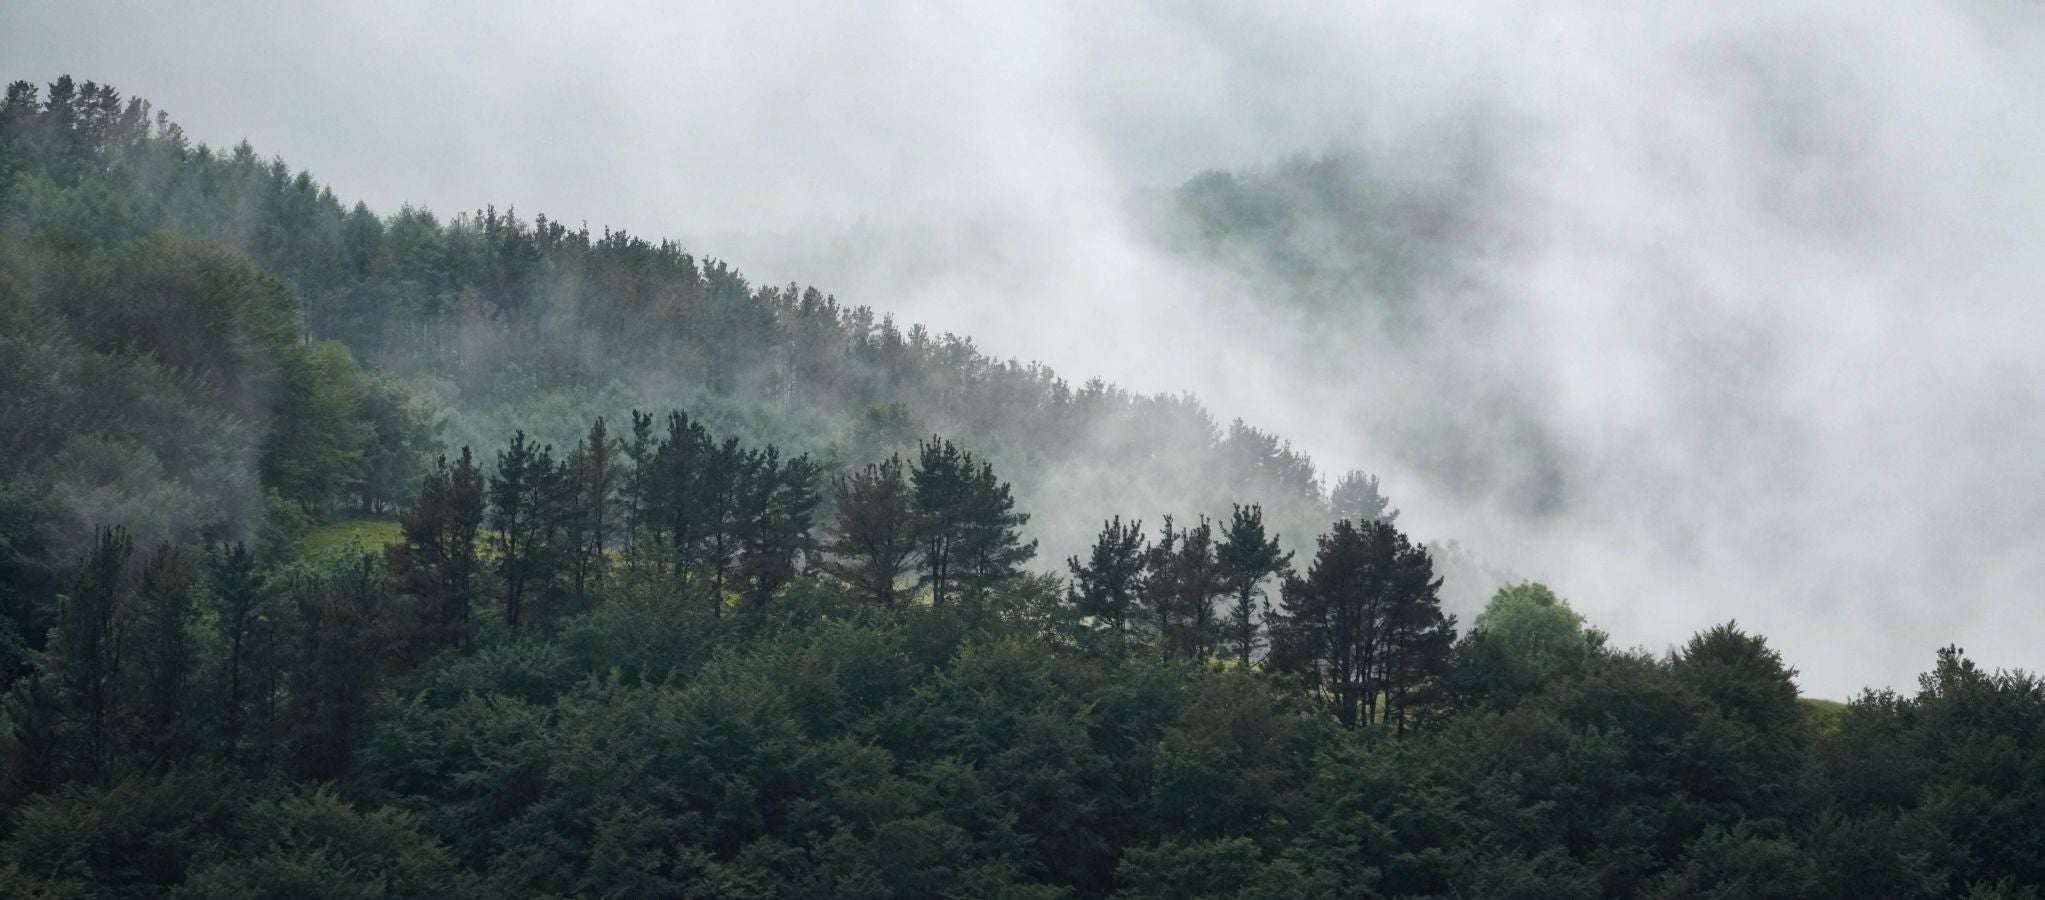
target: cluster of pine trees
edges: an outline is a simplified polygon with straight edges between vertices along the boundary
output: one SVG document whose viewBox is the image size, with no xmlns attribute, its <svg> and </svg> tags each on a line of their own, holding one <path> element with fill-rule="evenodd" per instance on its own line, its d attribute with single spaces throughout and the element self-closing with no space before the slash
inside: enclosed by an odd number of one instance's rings
<svg viewBox="0 0 2045 900">
<path fill-rule="evenodd" d="M 366 686 L 379 656 L 409 667 L 443 652 L 467 652 L 484 631 L 551 626 L 590 609 L 615 569 L 713 621 L 735 614 L 757 628 L 790 583 L 815 568 L 844 573 L 846 586 L 891 610 L 921 590 L 933 605 L 981 601 L 1035 552 L 1016 530 L 1027 521 L 988 465 L 933 437 L 905 481 L 899 457 L 867 471 L 894 473 L 902 503 L 860 492 L 875 485 L 856 476 L 835 481 L 838 514 L 827 563 L 815 535 L 820 471 L 810 459 L 718 438 L 681 411 L 670 413 L 657 437 L 654 415 L 633 411 L 629 436 L 612 436 L 601 418 L 563 458 L 517 432 L 485 474 L 469 449 L 434 465 L 399 520 L 399 538 L 381 553 L 319 567 L 257 565 L 258 554 L 242 543 L 210 543 L 196 552 L 165 539 L 141 558 L 125 526 L 102 527 L 40 605 L 51 626 L 26 668 L 0 673 L 10 693 L 18 789 L 31 794 L 104 773 L 116 759 L 147 765 L 293 761 L 288 771 L 307 778 L 341 774 L 373 698 Z M 869 526 L 906 536 L 905 556 L 881 555 L 860 540 Z"/>
<path fill-rule="evenodd" d="M 430 469 L 392 544 L 373 555 L 264 561 L 241 544 L 137 551 L 122 529 L 106 528 L 60 573 L 48 637 L 0 705 L 0 892 L 10 896 L 1230 897 L 2028 897 L 2045 874 L 2045 684 L 2022 673 L 1987 672 L 1949 648 L 1914 697 L 1871 691 L 1840 710 L 1800 702 L 1791 671 L 1763 639 L 1723 625 L 1664 656 L 1616 649 L 1543 586 L 1502 589 L 1464 635 L 1440 612 L 1428 554 L 1385 519 L 1335 522 L 1302 572 L 1249 506 L 1225 523 L 1145 530 L 1116 517 L 1067 579 L 1027 572 L 1026 520 L 991 467 L 942 439 L 820 484 L 807 461 L 730 442 L 678 412 L 614 437 L 600 420 L 564 457 L 515 434 L 486 472 L 467 451 Z"/>
<path fill-rule="evenodd" d="M 1307 695 L 1322 698 L 1342 725 L 1391 723 L 1401 730 L 1422 711 L 1443 675 L 1455 635 L 1454 618 L 1443 614 L 1430 555 L 1385 519 L 1338 520 L 1319 540 L 1319 550 L 1302 577 L 1291 572 L 1292 554 L 1266 531 L 1261 508 L 1238 506 L 1220 532 L 1204 517 L 1193 527 L 1178 527 L 1168 516 L 1154 543 L 1143 536 L 1141 523 L 1109 519 L 1086 559 L 1070 558 L 1072 606 L 1120 641 L 1148 642 L 1165 658 L 1201 662 L 1220 658 L 1298 681 Z M 1264 592 L 1267 581 L 1282 577 L 1281 605 L 1272 608 Z"/>
</svg>

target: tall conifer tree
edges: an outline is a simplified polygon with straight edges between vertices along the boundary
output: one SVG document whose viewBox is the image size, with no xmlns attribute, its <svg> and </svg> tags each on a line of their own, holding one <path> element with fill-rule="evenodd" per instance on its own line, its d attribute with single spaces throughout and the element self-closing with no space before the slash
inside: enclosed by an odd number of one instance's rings
<svg viewBox="0 0 2045 900">
<path fill-rule="evenodd" d="M 899 581 L 915 567 L 920 545 L 914 493 L 905 475 L 905 464 L 898 454 L 878 463 L 833 478 L 831 487 L 836 516 L 827 535 L 825 550 L 829 555 L 824 569 L 879 606 L 893 610 L 900 604 Z"/>
<path fill-rule="evenodd" d="M 1289 571 L 1292 553 L 1282 552 L 1276 535 L 1267 536 L 1261 507 L 1236 505 L 1217 551 L 1218 560 L 1231 597 L 1226 625 L 1228 649 L 1241 666 L 1249 667 L 1260 644 L 1258 614 L 1265 580 Z"/>
<path fill-rule="evenodd" d="M 1140 519 L 1126 524 L 1117 516 L 1104 523 L 1085 563 L 1076 556 L 1067 560 L 1072 582 L 1067 596 L 1081 615 L 1090 616 L 1118 637 L 1126 636 L 1142 590 L 1146 542 Z"/>
</svg>

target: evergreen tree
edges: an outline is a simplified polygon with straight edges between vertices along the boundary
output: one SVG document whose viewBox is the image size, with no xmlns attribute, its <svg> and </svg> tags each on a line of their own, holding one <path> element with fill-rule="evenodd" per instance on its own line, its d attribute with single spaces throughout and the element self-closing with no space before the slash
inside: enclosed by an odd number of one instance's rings
<svg viewBox="0 0 2045 900">
<path fill-rule="evenodd" d="M 717 448 L 705 427 L 676 410 L 667 418 L 666 433 L 653 452 L 654 473 L 645 486 L 650 496 L 647 506 L 647 524 L 651 535 L 664 552 L 666 562 L 678 585 L 684 586 L 696 568 L 704 535 L 717 515 L 710 479 L 711 458 Z"/>
<path fill-rule="evenodd" d="M 1145 556 L 1141 600 L 1145 609 L 1148 627 L 1161 658 L 1170 659 L 1172 636 L 1180 630 L 1183 613 L 1178 606 L 1182 593 L 1177 581 L 1180 571 L 1177 563 L 1183 531 L 1177 528 L 1173 516 L 1165 515 L 1156 539 L 1150 544 Z"/>
<path fill-rule="evenodd" d="M 1227 648 L 1243 668 L 1250 666 L 1261 642 L 1259 635 L 1258 608 L 1263 599 L 1263 585 L 1268 578 L 1289 572 L 1292 553 L 1282 552 L 1276 534 L 1267 538 L 1261 506 L 1236 505 L 1216 553 L 1231 599 L 1227 624 Z"/>
<path fill-rule="evenodd" d="M 1178 555 L 1170 562 L 1174 572 L 1169 581 L 1179 593 L 1173 604 L 1183 615 L 1182 627 L 1172 642 L 1176 655 L 1189 660 L 1205 660 L 1216 652 L 1220 632 L 1216 618 L 1216 601 L 1226 593 L 1227 583 L 1216 554 L 1217 546 L 1211 520 L 1202 515 L 1197 525 L 1181 532 Z"/>
<path fill-rule="evenodd" d="M 1204 659 L 1216 650 L 1218 634 L 1214 603 L 1228 588 L 1217 555 L 1212 523 L 1203 515 L 1196 526 L 1181 529 L 1169 515 L 1147 556 L 1143 598 L 1148 607 L 1153 635 L 1162 658 Z"/>
<path fill-rule="evenodd" d="M 825 570 L 851 587 L 860 597 L 890 611 L 899 605 L 898 586 L 901 578 L 914 568 L 920 544 L 914 494 L 904 473 L 904 461 L 896 454 L 882 462 L 866 466 L 863 470 L 834 476 L 831 488 L 837 514 L 827 534 Z"/>
<path fill-rule="evenodd" d="M 563 473 L 552 457 L 552 447 L 530 442 L 522 430 L 516 433 L 507 449 L 497 454 L 497 472 L 489 479 L 490 523 L 495 530 L 499 575 L 503 590 L 503 610 L 506 623 L 516 628 L 522 622 L 530 596 L 549 587 L 560 565 L 558 539 L 560 524 Z"/>
<path fill-rule="evenodd" d="M 815 550 L 812 534 L 814 512 L 821 498 L 818 487 L 819 469 L 806 454 L 782 461 L 776 448 L 769 446 L 758 457 L 754 472 L 743 501 L 740 574 L 748 607 L 755 616 L 763 616 L 773 595 L 798 575 L 798 561 Z"/>
<path fill-rule="evenodd" d="M 613 499 L 618 490 L 619 474 L 617 460 L 620 446 L 610 437 L 603 417 L 594 420 L 588 433 L 571 453 L 566 466 L 573 507 L 564 518 L 564 530 L 571 559 L 570 567 L 573 595 L 578 608 L 587 604 L 589 587 L 601 582 L 607 565 L 606 551 L 609 544 Z"/>
<path fill-rule="evenodd" d="M 390 549 L 391 569 L 404 593 L 419 600 L 420 636 L 427 648 L 466 647 L 472 632 L 471 613 L 482 569 L 477 545 L 485 513 L 485 479 L 466 446 L 452 467 L 444 456 L 423 480 L 416 501 L 400 517 L 402 541 Z"/>
<path fill-rule="evenodd" d="M 123 528 L 102 528 L 70 578 L 59 606 L 58 628 L 46 656 L 68 710 L 84 732 L 79 761 L 87 771 L 98 772 L 112 756 L 114 724 L 117 712 L 132 589 L 127 572 L 133 549 L 132 539 Z"/>
<path fill-rule="evenodd" d="M 1016 511 L 1011 485 L 997 478 L 991 464 L 982 461 L 967 482 L 963 541 L 959 542 L 960 584 L 966 596 L 978 601 L 990 588 L 1021 575 L 1021 566 L 1035 557 L 1038 544 L 1035 539 L 1022 540 L 1021 529 L 1029 523 L 1030 515 Z"/>
<path fill-rule="evenodd" d="M 371 705 L 382 667 L 389 627 L 389 605 L 382 570 L 375 556 L 367 555 L 328 572 L 299 575 L 290 585 L 291 655 L 283 667 L 283 694 L 290 702 L 291 767 L 300 778 L 333 779 L 348 770 L 356 746 L 369 726 Z"/>
<path fill-rule="evenodd" d="M 636 553 L 645 522 L 654 501 L 655 455 L 658 446 L 652 436 L 653 414 L 631 410 L 631 436 L 623 442 L 623 452 L 630 465 L 619 494 L 625 516 L 625 548 L 628 553 Z"/>
<path fill-rule="evenodd" d="M 1015 512 L 1011 486 L 996 477 L 990 464 L 979 461 L 950 442 L 934 436 L 920 447 L 919 461 L 911 476 L 918 517 L 918 534 L 922 559 L 922 585 L 931 588 L 933 606 L 943 606 L 960 594 L 977 600 L 989 587 L 1018 575 L 1020 565 L 1035 556 L 1036 541 L 1023 542 L 1019 529 L 1028 522 L 1029 515 Z"/>
<path fill-rule="evenodd" d="M 1378 477 L 1357 470 L 1350 470 L 1339 479 L 1330 494 L 1330 505 L 1335 518 L 1360 522 L 1396 522 L 1400 511 L 1389 508 L 1391 502 L 1381 491 Z"/>
<path fill-rule="evenodd" d="M 196 667 L 190 632 L 196 612 L 197 569 L 173 544 L 161 543 L 143 568 L 137 599 L 134 631 L 139 677 L 139 747 L 158 765 L 183 759 L 194 739 L 190 690 Z"/>
<path fill-rule="evenodd" d="M 264 588 L 263 577 L 256 568 L 254 557 L 244 544 L 237 543 L 223 550 L 216 548 L 210 556 L 208 570 L 210 594 L 219 643 L 226 656 L 221 661 L 221 741 L 223 755 L 230 761 L 238 760 L 244 730 L 258 641 Z"/>
<path fill-rule="evenodd" d="M 1384 694 L 1384 717 L 1402 731 L 1419 717 L 1419 713 L 1438 699 L 1440 685 L 1448 673 L 1456 637 L 1455 618 L 1441 612 L 1439 594 L 1442 579 L 1434 575 L 1430 554 L 1425 546 L 1412 544 L 1386 521 L 1374 522 L 1382 534 L 1390 535 L 1390 560 L 1387 599 L 1382 630 L 1384 644 L 1379 682 Z"/>
<path fill-rule="evenodd" d="M 1413 710 L 1446 667 L 1453 639 L 1453 619 L 1441 615 L 1437 593 L 1440 584 L 1424 546 L 1416 546 L 1386 521 L 1356 523 L 1343 519 L 1319 539 L 1319 549 L 1307 576 L 1288 578 L 1282 596 L 1283 613 L 1273 630 L 1272 668 L 1296 676 L 1311 695 L 1324 698 L 1339 722 L 1350 728 L 1388 720 L 1403 729 Z"/>
<path fill-rule="evenodd" d="M 699 495 L 703 501 L 700 506 L 702 537 L 697 557 L 708 593 L 713 617 L 721 615 L 725 605 L 728 578 L 734 569 L 747 525 L 743 510 L 744 500 L 762 476 L 762 459 L 758 453 L 742 447 L 737 438 L 730 437 L 712 445 L 703 459 Z"/>
<path fill-rule="evenodd" d="M 1104 523 L 1084 565 L 1076 555 L 1067 561 L 1072 580 L 1068 593 L 1069 600 L 1081 615 L 1088 616 L 1105 625 L 1119 638 L 1127 635 L 1142 592 L 1146 550 L 1140 519 L 1125 526 L 1117 516 Z"/>
<path fill-rule="evenodd" d="M 930 588 L 933 606 L 943 607 L 950 597 L 963 554 L 962 545 L 967 541 L 972 502 L 973 460 L 949 442 L 934 437 L 920 445 L 918 463 L 910 475 L 917 511 L 917 533 L 921 563 L 919 587 Z"/>
</svg>

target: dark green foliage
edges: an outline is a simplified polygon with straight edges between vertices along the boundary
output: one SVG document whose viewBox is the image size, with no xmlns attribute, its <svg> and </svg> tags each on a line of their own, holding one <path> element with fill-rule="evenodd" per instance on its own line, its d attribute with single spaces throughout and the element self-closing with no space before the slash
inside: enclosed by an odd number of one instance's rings
<svg viewBox="0 0 2045 900">
<path fill-rule="evenodd" d="M 565 512 L 562 496 L 567 489 L 565 473 L 553 458 L 551 447 L 531 443 L 522 431 L 516 434 L 507 448 L 497 454 L 496 473 L 489 478 L 489 520 L 497 562 L 497 573 L 503 590 L 502 607 L 504 622 L 517 628 L 531 596 L 549 589 L 563 562 L 560 536 Z"/>
<path fill-rule="evenodd" d="M 483 573 L 478 544 L 485 513 L 485 480 L 466 446 L 452 467 L 443 456 L 432 471 L 425 476 L 415 502 L 401 517 L 403 542 L 390 547 L 390 566 L 400 588 L 415 600 L 415 637 L 426 650 L 466 646 L 473 631 L 472 611 Z"/>
<path fill-rule="evenodd" d="M 1233 583 L 1217 557 L 1213 526 L 1204 516 L 1195 527 L 1180 529 L 1168 515 L 1157 539 L 1151 546 L 1147 560 L 1144 596 L 1154 641 L 1163 657 L 1202 661 L 1214 654 L 1221 636 L 1215 603 L 1229 591 Z"/>
<path fill-rule="evenodd" d="M 1514 642 L 1502 600 L 1477 633 L 1511 659 L 1538 648 L 1570 647 L 1517 691 L 1441 708 L 1416 699 L 1431 680 L 1480 683 L 1405 663 L 1398 585 L 1425 611 L 1425 556 L 1385 524 L 1341 524 L 1299 583 L 1379 619 L 1370 685 L 1345 689 L 1331 667 L 1317 692 L 1294 692 L 1311 673 L 1158 659 L 1146 646 L 1074 642 L 1074 624 L 1044 612 L 1059 594 L 1021 578 L 990 586 L 982 604 L 876 606 L 866 590 L 797 572 L 745 616 L 718 616 L 660 572 L 606 559 L 589 609 L 412 655 L 394 650 L 407 621 L 393 596 L 405 551 L 265 580 L 245 549 L 216 551 L 204 582 L 213 631 L 177 600 L 199 589 L 190 561 L 168 548 L 137 569 L 122 536 L 108 531 L 66 580 L 81 602 L 61 621 L 108 621 L 133 651 L 106 680 L 107 734 L 96 767 L 83 728 L 95 651 L 59 635 L 8 698 L 11 821 L 0 843 L 0 886 L 13 896 L 101 889 L 192 896 L 598 895 L 1255 897 L 1998 896 L 2019 896 L 2041 873 L 2034 823 L 2045 802 L 2045 692 L 2028 676 L 1985 672 L 1949 649 L 1913 699 L 1870 693 L 1821 733 L 1799 712 L 1790 673 L 1764 641 L 1725 625 L 1665 658 L 1609 651 L 1568 620 L 1563 641 Z M 1331 698 L 1370 692 L 1379 699 L 1350 718 L 1325 713 Z M 123 673 L 184 671 L 184 697 Z M 1281 628 L 1305 628 L 1297 583 Z M 1386 593 L 1339 594 L 1346 584 L 1382 585 Z M 750 544 L 732 571 L 752 572 Z"/>
<path fill-rule="evenodd" d="M 56 631 L 47 654 L 48 668 L 70 723 L 81 731 L 70 762 L 87 771 L 99 771 L 114 751 L 114 730 L 122 684 L 123 643 L 132 614 L 133 590 L 128 569 L 133 549 L 132 540 L 123 529 L 103 529 L 67 584 Z"/>
<path fill-rule="evenodd" d="M 831 492 L 837 515 L 824 548 L 831 556 L 824 568 L 860 595 L 887 610 L 899 606 L 899 581 L 913 569 L 919 546 L 916 530 L 915 501 L 899 454 L 880 463 L 834 477 Z"/>
<path fill-rule="evenodd" d="M 347 771 L 355 746 L 370 723 L 370 707 L 394 634 L 392 607 L 382 568 L 375 556 L 364 556 L 357 562 L 323 574 L 298 576 L 285 587 L 285 632 L 278 645 L 287 658 L 279 661 L 284 744 L 289 753 L 289 771 L 302 778 L 329 779 Z"/>
<path fill-rule="evenodd" d="M 270 792 L 203 775 L 129 778 L 102 790 L 74 790 L 42 800 L 25 810 L 0 850 L 0 892 L 10 897 L 165 896 L 180 898 L 480 898 L 476 879 L 456 866 L 451 856 L 404 813 L 388 808 L 362 813 L 327 790 Z"/>
<path fill-rule="evenodd" d="M 258 663 L 267 646 L 272 625 L 267 619 L 267 595 L 263 576 L 256 568 L 254 557 L 242 543 L 214 552 L 209 561 L 210 594 L 220 650 L 218 688 L 219 733 L 222 757 L 231 763 L 239 759 L 245 723 L 250 719 L 250 695 L 256 690 L 263 667 Z"/>
<path fill-rule="evenodd" d="M 574 602 L 579 607 L 586 604 L 591 587 L 600 582 L 607 565 L 607 555 L 614 528 L 614 499 L 619 491 L 620 471 L 618 463 L 621 444 L 610 437 L 605 420 L 599 416 L 566 460 L 565 490 L 570 508 L 564 520 L 564 533 L 571 562 Z"/>
<path fill-rule="evenodd" d="M 942 606 L 956 599 L 980 600 L 991 586 L 1016 574 L 1020 565 L 1035 557 L 1037 541 L 1023 541 L 1018 530 L 1029 522 L 1029 514 L 1016 512 L 1010 485 L 997 479 L 991 465 L 956 447 L 951 441 L 934 438 L 921 445 L 918 463 L 910 474 L 916 509 L 916 530 L 921 558 L 921 585 L 930 589 L 933 605 Z"/>
<path fill-rule="evenodd" d="M 1085 564 L 1077 556 L 1067 560 L 1071 578 L 1070 601 L 1081 615 L 1090 616 L 1118 638 L 1125 637 L 1131 626 L 1131 617 L 1138 612 L 1138 602 L 1142 591 L 1147 553 L 1140 519 L 1126 524 L 1117 516 L 1104 524 Z"/>
<path fill-rule="evenodd" d="M 806 454 L 784 461 L 772 446 L 749 454 L 749 465 L 741 482 L 738 518 L 740 561 L 737 569 L 747 609 L 755 619 L 764 617 L 773 598 L 797 575 L 800 562 L 815 551 L 816 543 L 811 535 L 814 513 L 821 500 L 818 467 Z"/>
<path fill-rule="evenodd" d="M 1440 584 L 1425 547 L 1413 545 L 1405 535 L 1383 520 L 1358 524 L 1343 519 L 1321 538 L 1315 561 L 1304 578 L 1287 579 L 1280 622 L 1273 629 L 1272 667 L 1295 676 L 1310 694 L 1323 698 L 1339 721 L 1351 727 L 1382 721 L 1404 728 L 1445 674 L 1454 634 L 1452 618 L 1443 617 L 1436 594 Z"/>
<path fill-rule="evenodd" d="M 1236 507 L 1217 548 L 1217 557 L 1231 600 L 1226 618 L 1223 644 L 1243 667 L 1248 667 L 1261 644 L 1259 613 L 1263 582 L 1272 577 L 1285 575 L 1290 571 L 1291 551 L 1281 551 L 1277 535 L 1266 536 L 1261 506 Z"/>
<path fill-rule="evenodd" d="M 196 655 L 192 644 L 197 610 L 198 570 L 174 545 L 161 544 L 143 569 L 138 592 L 133 640 L 140 683 L 140 754 L 159 764 L 181 760 L 191 751 L 195 736 Z"/>
</svg>

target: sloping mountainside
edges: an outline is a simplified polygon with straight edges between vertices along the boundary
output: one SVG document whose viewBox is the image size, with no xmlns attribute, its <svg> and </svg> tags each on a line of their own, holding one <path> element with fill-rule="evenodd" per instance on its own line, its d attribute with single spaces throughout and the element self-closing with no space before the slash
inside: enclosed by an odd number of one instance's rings
<svg viewBox="0 0 2045 900">
<path fill-rule="evenodd" d="M 965 337 L 930 333 L 804 287 L 754 285 L 725 263 L 693 256 L 675 244 L 487 209 L 446 219 L 411 207 L 386 215 L 343 202 L 311 177 L 242 144 L 227 152 L 192 145 L 170 121 L 99 86 L 58 83 L 40 103 L 18 84 L 4 114 L 9 136 L 0 174 L 12 255 L 31 253 L 30 244 L 62 245 L 67 265 L 106 266 L 170 231 L 230 248 L 282 286 L 274 303 L 296 302 L 297 337 L 341 343 L 362 367 L 400 379 L 429 418 L 445 418 L 447 448 L 498 444 L 514 427 L 561 448 L 573 442 L 595 414 L 621 423 L 630 408 L 683 408 L 720 429 L 857 465 L 905 450 L 934 432 L 954 437 L 1002 467 L 1037 514 L 1030 531 L 1063 552 L 1081 548 L 1106 511 L 1224 515 L 1233 503 L 1261 503 L 1283 533 L 1304 539 L 1328 519 L 1325 487 L 1310 462 L 1276 437 L 1239 422 L 1222 425 L 1189 396 L 1136 397 L 1097 381 L 1075 386 L 1043 367 L 990 358 Z M 404 471 L 381 486 L 365 475 L 285 494 L 309 507 L 385 503 L 417 474 Z M 247 532 L 255 499 L 245 494 L 181 519 L 192 527 Z M 72 299 L 41 292 L 28 301 L 97 316 Z M 265 370 L 242 384 L 249 403 L 267 401 Z M 162 350 L 130 341 L 133 356 Z M 152 328 L 168 344 L 189 337 Z"/>
<path fill-rule="evenodd" d="M 1501 587 L 1467 623 L 1443 612 L 1440 554 L 1406 536 L 1370 476 L 1325 483 L 1281 441 L 1240 423 L 1220 428 L 1193 400 L 1081 386 L 797 287 L 762 288 L 674 246 L 488 211 L 443 221 L 424 211 L 351 208 L 285 164 L 194 145 L 146 104 L 71 79 L 9 87 L 0 120 L 0 897 L 1316 898 L 1321 897 L 2037 897 L 2045 863 L 2045 685 L 1944 649 L 1913 695 L 1871 691 L 1842 707 L 1800 699 L 1791 666 L 1761 637 L 1725 624 L 1664 655 L 1618 648 L 1544 585 Z"/>
</svg>

